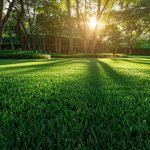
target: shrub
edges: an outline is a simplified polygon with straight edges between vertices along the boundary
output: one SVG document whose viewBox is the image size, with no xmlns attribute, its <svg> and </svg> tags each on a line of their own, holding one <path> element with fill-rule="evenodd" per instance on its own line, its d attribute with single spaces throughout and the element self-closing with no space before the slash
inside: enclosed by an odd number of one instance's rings
<svg viewBox="0 0 150 150">
<path fill-rule="evenodd" d="M 14 50 L 3 50 L 1 51 L 0 52 L 0 58 L 3 59 L 11 59 L 9 58 L 14 59 L 47 59 L 51 58 L 51 55 L 47 54 L 40 53 L 38 52 L 28 51 Z"/>
<path fill-rule="evenodd" d="M 127 55 L 123 54 L 117 54 L 113 55 L 112 53 L 108 53 L 94 54 L 90 53 L 84 54 L 80 53 L 82 54 L 71 54 L 73 55 L 69 54 L 51 54 L 52 58 L 114 58 L 123 57 L 127 57 Z"/>
</svg>

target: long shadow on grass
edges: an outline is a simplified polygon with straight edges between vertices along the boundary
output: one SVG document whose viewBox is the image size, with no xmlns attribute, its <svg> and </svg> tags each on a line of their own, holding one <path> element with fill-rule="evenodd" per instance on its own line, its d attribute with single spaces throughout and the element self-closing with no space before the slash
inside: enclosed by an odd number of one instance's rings
<svg viewBox="0 0 150 150">
<path fill-rule="evenodd" d="M 48 71 L 47 72 L 52 70 L 52 71 L 56 69 L 56 68 L 60 70 L 61 70 L 60 66 L 61 67 L 63 68 L 61 69 L 66 69 L 63 67 L 67 67 L 67 66 L 71 68 L 73 65 L 73 64 L 77 64 L 78 62 L 77 60 L 73 59 L 64 59 L 66 60 L 61 60 L 60 62 L 60 60 L 56 62 L 50 63 L 38 64 L 40 65 L 36 64 L 38 65 L 32 65 L 28 68 L 26 65 L 25 68 L 27 67 L 27 70 L 22 71 L 17 74 L 21 74 L 19 75 L 24 74 L 32 73 L 30 74 L 38 72 L 38 73 L 42 72 L 41 73 L 44 71 Z M 84 62 L 85 61 L 81 62 L 84 63 Z"/>
<path fill-rule="evenodd" d="M 14 64 L 14 65 L 22 63 L 36 62 L 39 62 L 44 61 L 42 62 L 52 61 L 61 60 L 59 59 L 0 59 L 0 65 L 10 65 Z"/>
<path fill-rule="evenodd" d="M 23 90 L 16 104 L 12 100 L 13 108 L 10 117 L 14 116 L 6 121 L 3 121 L 5 130 L 2 130 L 4 136 L 3 139 L 8 139 L 6 146 L 16 146 L 18 149 L 23 147 L 30 149 L 40 148 L 51 149 L 91 149 L 95 150 L 100 149 L 143 149 L 145 140 L 141 135 L 145 134 L 142 127 L 141 129 L 136 123 L 138 120 L 138 115 L 135 120 L 134 113 L 134 109 L 124 108 L 123 97 L 119 97 L 119 93 L 116 93 L 115 97 L 109 92 L 107 86 L 110 86 L 113 93 L 114 82 L 110 83 L 105 77 L 105 73 L 109 76 L 108 80 L 113 80 L 124 89 L 121 94 L 125 92 L 126 84 L 132 85 L 126 76 L 118 73 L 107 64 L 96 59 L 88 59 L 88 61 L 76 59 L 72 59 L 69 61 L 62 63 L 63 66 L 66 62 L 71 68 L 73 64 L 83 63 L 86 64 L 84 69 L 79 74 L 63 77 L 61 82 L 53 83 L 47 82 L 49 83 L 43 85 L 42 89 L 38 88 L 36 93 L 36 89 L 28 92 L 29 88 L 24 95 L 26 95 L 25 99 L 22 95 L 25 91 Z M 45 68 L 43 63 L 41 66 L 36 64 L 34 72 L 43 68 L 46 69 L 49 67 L 60 65 L 60 63 L 54 65 L 47 64 Z M 21 85 L 29 84 L 26 79 Z M 28 100 L 29 95 L 33 95 L 33 99 Z M 118 98 L 123 103 L 117 103 Z M 42 84 L 44 80 L 40 79 L 40 84 Z M 14 99 L 15 95 L 8 97 Z M 137 141 L 132 139 L 137 137 Z M 13 90 L 15 92 L 18 87 Z M 7 111 L 7 119 L 9 115 Z M 128 133 L 131 129 L 132 133 Z M 141 132 L 138 132 L 139 127 Z M 18 82 L 21 79 L 17 79 Z M 40 89 L 41 93 L 38 93 Z M 44 95 L 48 95 L 45 98 Z M 25 100 L 24 103 L 21 102 Z"/>
<path fill-rule="evenodd" d="M 96 60 L 92 60 L 92 62 L 89 66 L 88 80 L 89 84 L 90 95 L 88 101 L 91 97 L 92 102 L 89 101 L 89 106 L 90 104 L 93 110 L 90 117 L 91 118 L 90 127 L 88 130 L 89 135 L 88 138 L 90 137 L 94 140 L 95 146 L 98 150 L 99 146 L 103 149 L 107 149 L 111 148 L 116 149 L 121 149 L 125 146 L 128 149 L 132 147 L 135 149 L 139 149 L 145 146 L 143 142 L 147 140 L 146 136 L 148 136 L 147 131 L 146 133 L 147 127 L 145 123 L 145 131 L 141 125 L 143 123 L 142 120 L 147 119 L 147 113 L 142 112 L 144 111 L 148 112 L 148 108 L 144 102 L 145 99 L 148 98 L 148 92 L 141 91 L 141 89 L 146 90 L 149 84 L 144 82 L 149 80 L 140 80 L 133 76 L 128 76 L 124 74 L 121 74 L 107 64 L 102 61 Z M 105 78 L 106 75 L 109 78 Z M 96 99 L 93 97 L 96 96 Z"/>
<path fill-rule="evenodd" d="M 139 64 L 144 64 L 142 65 L 146 64 L 144 65 L 150 65 L 150 59 L 145 60 L 137 59 L 133 59 L 132 61 L 130 57 L 130 59 L 128 58 L 124 59 L 120 59 L 122 61 L 134 63 Z M 112 59 L 113 61 L 117 61 L 118 59 Z"/>
<path fill-rule="evenodd" d="M 129 93 L 132 94 L 132 90 L 136 89 L 137 87 L 140 91 L 141 86 L 145 85 L 146 84 L 148 80 L 146 79 L 140 79 L 137 77 L 133 75 L 135 74 L 131 75 L 133 76 L 121 73 L 118 72 L 107 64 L 102 61 L 98 61 L 99 63 L 110 78 L 116 82 L 118 84 L 127 90 L 126 92 L 127 96 Z"/>
<path fill-rule="evenodd" d="M 51 62 L 42 63 L 42 64 L 31 65 L 23 66 L 24 67 L 20 66 L 16 67 L 14 71 L 16 71 L 15 74 L 21 75 L 28 74 L 37 73 L 35 72 L 42 73 L 44 71 L 46 71 L 48 74 L 48 70 L 49 71 L 53 70 L 52 71 L 56 69 L 57 70 L 61 70 L 66 68 L 63 67 L 67 67 L 69 69 L 70 67 L 70 69 L 79 63 L 86 63 L 85 60 L 86 59 L 81 60 L 75 59 L 62 59 L 64 60 L 59 60 L 56 62 L 51 63 Z M 17 69 L 21 69 L 19 70 L 18 71 L 17 70 Z"/>
<path fill-rule="evenodd" d="M 61 65 L 67 62 L 71 61 L 71 59 L 64 59 L 66 60 L 62 59 L 57 59 L 59 60 L 48 61 L 44 61 L 44 64 L 43 61 L 39 61 L 43 64 L 38 63 L 36 64 L 32 64 L 21 66 L 23 65 L 18 66 L 14 66 L 1 68 L 1 71 L 17 70 L 20 69 L 32 69 L 30 70 L 28 70 L 32 72 L 32 70 L 36 70 L 37 70 L 37 71 L 41 69 L 41 70 L 44 69 L 45 69 L 49 67 L 56 66 L 60 64 Z M 30 63 L 30 61 L 27 62 Z"/>
<path fill-rule="evenodd" d="M 143 60 L 141 59 L 134 59 L 132 60 L 128 58 L 124 59 L 112 59 L 113 61 L 113 63 L 127 63 L 125 62 L 129 63 L 127 62 L 131 63 L 139 65 L 137 64 L 146 65 L 147 65 L 147 69 L 143 69 L 142 72 L 143 73 L 148 74 L 146 75 L 150 75 L 150 69 L 148 69 L 148 65 L 150 65 L 150 59 Z M 140 66 L 139 67 L 140 69 Z M 141 69 L 142 69 L 142 68 L 141 67 Z"/>
<path fill-rule="evenodd" d="M 109 75 L 113 75 L 114 73 L 110 67 L 105 68 L 104 73 L 101 67 L 100 61 L 96 59 L 91 59 L 89 63 L 87 64 L 88 66 L 87 76 L 85 76 L 85 86 L 87 83 L 87 85 L 84 91 L 89 91 L 86 93 L 82 92 L 82 94 L 86 94 L 87 98 L 86 104 L 87 106 L 87 118 L 88 128 L 86 128 L 84 136 L 85 136 L 85 144 L 86 142 L 88 148 L 91 149 L 108 149 L 110 148 L 115 149 L 119 149 L 121 148 L 121 144 L 118 144 L 118 140 L 121 143 L 121 139 L 123 138 L 123 132 L 120 136 L 121 128 L 118 127 L 118 125 L 123 128 L 123 125 L 124 117 L 119 114 L 123 114 L 122 115 L 128 112 L 124 111 L 126 110 L 122 111 L 122 109 L 124 106 L 123 100 L 119 98 L 119 93 L 117 93 L 114 98 L 113 91 L 113 86 L 115 86 L 113 82 L 110 82 L 110 79 L 106 78 L 105 77 L 105 72 L 107 75 L 107 71 L 111 71 Z M 113 93 L 110 93 L 110 89 L 111 91 Z M 106 64 L 105 66 L 102 67 L 106 67 Z"/>
</svg>

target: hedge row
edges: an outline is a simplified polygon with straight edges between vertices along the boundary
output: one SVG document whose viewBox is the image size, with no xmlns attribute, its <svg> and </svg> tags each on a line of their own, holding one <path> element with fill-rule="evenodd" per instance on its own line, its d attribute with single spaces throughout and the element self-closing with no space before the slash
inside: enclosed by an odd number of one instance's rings
<svg viewBox="0 0 150 150">
<path fill-rule="evenodd" d="M 96 54 L 92 54 L 88 53 L 90 54 L 76 54 L 70 55 L 72 54 L 65 54 L 67 55 L 63 54 L 51 54 L 51 57 L 54 58 L 116 58 L 123 57 L 127 57 L 127 55 L 121 54 L 115 54 L 115 55 L 111 53 L 106 53 Z"/>
<path fill-rule="evenodd" d="M 47 59 L 51 58 L 51 55 L 47 54 L 43 54 L 38 52 L 29 51 L 25 51 L 17 50 L 19 51 L 13 50 L 1 50 L 0 53 L 0 58 L 3 59 Z"/>
<path fill-rule="evenodd" d="M 121 54 L 115 54 L 115 55 L 111 53 L 107 53 L 95 54 L 89 54 L 91 53 L 85 54 L 50 54 L 52 55 L 48 54 L 44 54 L 39 52 L 28 51 L 14 50 L 1 50 L 0 53 L 0 58 L 3 59 L 11 59 L 9 58 L 16 59 L 48 59 L 52 57 L 53 58 L 112 58 L 127 57 L 127 55 Z"/>
</svg>

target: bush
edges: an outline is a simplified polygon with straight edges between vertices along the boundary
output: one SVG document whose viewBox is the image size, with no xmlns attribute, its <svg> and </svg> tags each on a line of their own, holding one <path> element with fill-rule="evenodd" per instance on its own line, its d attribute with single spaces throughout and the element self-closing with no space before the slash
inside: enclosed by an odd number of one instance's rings
<svg viewBox="0 0 150 150">
<path fill-rule="evenodd" d="M 47 59 L 51 58 L 51 55 L 47 54 L 40 53 L 38 52 L 28 51 L 14 50 L 4 50 L 0 51 L 0 58 L 3 59 Z"/>
<path fill-rule="evenodd" d="M 127 57 L 127 55 L 121 54 L 117 54 L 113 55 L 112 53 L 108 53 L 94 54 L 90 53 L 84 54 L 80 53 L 82 54 L 71 54 L 73 55 L 69 54 L 51 54 L 51 57 L 54 58 L 114 58 L 123 57 Z"/>
</svg>

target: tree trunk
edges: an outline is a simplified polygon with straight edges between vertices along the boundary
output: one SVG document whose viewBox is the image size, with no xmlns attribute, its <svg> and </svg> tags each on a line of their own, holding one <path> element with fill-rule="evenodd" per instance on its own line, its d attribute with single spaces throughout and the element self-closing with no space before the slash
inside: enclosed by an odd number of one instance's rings
<svg viewBox="0 0 150 150">
<path fill-rule="evenodd" d="M 106 8 L 110 0 L 106 0 L 106 1 L 102 9 L 101 8 L 101 0 L 97 0 L 97 22 L 99 22 L 102 16 L 102 15 Z M 97 41 L 97 33 L 98 25 L 96 25 L 96 26 L 93 33 L 91 47 L 91 52 L 94 53 L 95 52 L 95 48 Z"/>
<path fill-rule="evenodd" d="M 29 5 L 27 0 L 25 0 L 26 5 L 27 7 L 28 17 L 28 21 L 30 33 L 32 35 L 33 34 L 32 25 L 31 18 Z"/>
<path fill-rule="evenodd" d="M 3 17 L 2 18 L 3 12 L 3 4 L 4 0 L 0 0 L 0 51 L 2 47 L 2 36 L 4 27 L 8 20 L 8 18 L 9 18 L 13 7 L 15 3 L 15 0 L 11 0 L 13 1 L 11 2 L 10 3 L 5 16 Z"/>
<path fill-rule="evenodd" d="M 59 47 L 58 52 L 60 55 L 61 51 L 61 38 L 60 36 L 58 42 L 59 40 L 58 44 L 59 42 Z"/>
<path fill-rule="evenodd" d="M 15 9 L 18 14 L 18 17 L 16 25 L 16 33 L 20 41 L 20 43 L 22 46 L 23 50 L 26 44 L 26 48 L 30 50 L 32 48 L 33 48 L 32 44 L 33 46 L 32 40 L 29 39 L 29 36 L 24 24 L 23 20 L 24 10 L 24 0 L 19 0 L 20 6 L 21 4 L 21 9 L 20 10 L 16 7 L 14 6 Z M 24 41 L 22 40 L 21 39 L 21 36 L 24 38 Z M 23 33 L 20 33 L 20 37 L 19 35 L 19 32 L 21 32 Z M 22 42 L 25 42 L 21 44 L 21 40 Z"/>
<path fill-rule="evenodd" d="M 2 37 L 3 29 L 0 22 L 0 51 L 2 48 Z"/>
<path fill-rule="evenodd" d="M 82 40 L 82 45 L 84 54 L 85 53 L 87 53 L 88 45 L 87 34 L 87 30 L 86 17 L 86 9 L 87 5 L 86 4 L 86 0 L 85 1 L 85 7 L 84 5 L 85 9 L 85 15 L 83 18 L 82 16 L 82 21 L 81 21 L 80 14 L 79 0 L 76 0 L 76 7 L 77 21 L 77 25 L 78 31 Z M 81 22 L 83 22 L 84 24 L 81 25 Z"/>
<path fill-rule="evenodd" d="M 3 30 L 2 21 L 3 7 L 3 0 L 0 0 L 0 51 L 2 47 L 2 36 Z"/>
<path fill-rule="evenodd" d="M 21 10 L 19 11 L 18 12 L 18 16 L 16 26 L 16 33 L 20 42 L 20 44 L 22 49 L 25 49 L 25 36 L 23 34 L 21 27 L 21 25 L 24 13 L 24 4 L 23 0 L 19 0 L 20 6 L 21 6 Z"/>
<path fill-rule="evenodd" d="M 55 36 L 55 53 L 58 53 L 58 45 L 59 47 L 58 42 L 58 38 L 59 37 Z"/>
<path fill-rule="evenodd" d="M 80 15 L 80 11 L 79 0 L 76 0 L 76 8 L 77 20 L 77 24 L 78 30 L 83 42 L 84 52 L 88 51 L 85 49 L 88 48 L 88 41 L 86 45 L 84 44 L 86 43 L 85 40 L 87 32 L 86 29 L 86 0 L 85 1 L 85 20 L 84 18 L 81 22 Z M 103 7 L 101 7 L 102 0 L 101 2 L 101 0 L 97 0 L 97 13 L 96 18 L 97 16 L 97 22 L 99 22 L 99 21 L 102 16 L 102 15 L 106 8 L 108 4 L 108 2 L 111 0 L 106 0 Z M 96 28 L 94 30 L 92 37 L 91 42 L 89 46 L 90 52 L 94 53 L 96 42 L 97 44 L 97 27 L 98 29 L 97 25 Z M 81 23 L 82 22 L 84 22 L 84 28 L 82 28 Z"/>
<path fill-rule="evenodd" d="M 23 34 L 21 30 L 20 17 L 19 16 L 20 16 L 19 14 L 17 21 L 16 25 L 16 29 L 14 30 L 16 30 L 16 34 L 20 42 L 20 45 L 23 50 L 24 48 L 25 42 L 23 36 Z"/>
<path fill-rule="evenodd" d="M 42 43 L 43 47 L 42 48 L 44 53 L 45 49 L 45 36 L 43 36 L 42 40 L 43 38 L 43 43 L 42 41 L 43 45 Z"/>
<path fill-rule="evenodd" d="M 9 35 L 11 44 L 11 48 L 14 50 L 15 49 L 14 46 L 13 42 L 13 38 L 11 34 L 11 32 Z"/>
<path fill-rule="evenodd" d="M 83 52 L 86 53 L 87 53 L 88 43 L 87 39 L 83 39 L 82 41 L 83 47 Z"/>
<path fill-rule="evenodd" d="M 95 48 L 97 41 L 97 39 L 92 39 L 92 40 L 91 44 L 92 42 L 91 49 L 91 53 L 94 53 L 95 52 Z"/>
<path fill-rule="evenodd" d="M 69 38 L 69 53 L 73 54 L 71 53 L 73 53 L 73 28 L 72 30 L 73 26 L 71 19 L 71 7 L 70 0 L 66 0 L 67 8 L 67 22 L 68 26 Z"/>
<path fill-rule="evenodd" d="M 91 41 L 91 46 L 90 47 L 91 53 L 94 53 L 95 52 L 95 48 L 97 41 L 97 37 L 95 36 L 94 35 Z"/>
<path fill-rule="evenodd" d="M 69 53 L 72 54 L 73 54 L 73 40 L 72 36 L 70 36 L 69 41 Z"/>
</svg>

